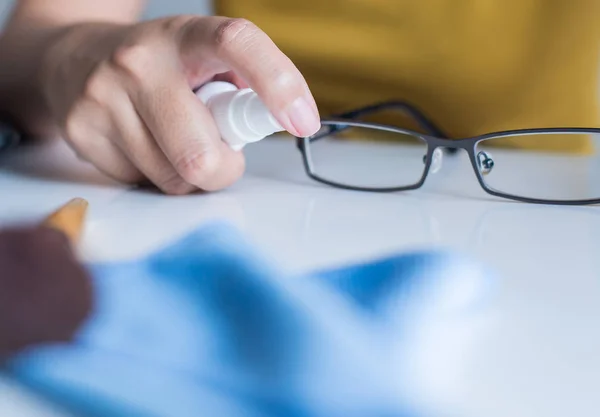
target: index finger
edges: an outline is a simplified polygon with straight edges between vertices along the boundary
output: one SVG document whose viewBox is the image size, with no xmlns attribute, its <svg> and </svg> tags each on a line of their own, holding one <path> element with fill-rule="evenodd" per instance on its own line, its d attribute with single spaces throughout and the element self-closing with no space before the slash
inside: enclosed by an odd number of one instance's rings
<svg viewBox="0 0 600 417">
<path fill-rule="evenodd" d="M 245 19 L 233 19 L 221 17 L 203 17 L 191 20 L 182 30 L 182 51 L 189 59 L 201 61 L 217 59 L 243 78 L 260 97 L 282 126 L 291 133 L 297 136 L 309 136 L 315 133 L 320 127 L 318 110 L 313 97 L 303 76 L 292 62 L 261 29 Z"/>
</svg>

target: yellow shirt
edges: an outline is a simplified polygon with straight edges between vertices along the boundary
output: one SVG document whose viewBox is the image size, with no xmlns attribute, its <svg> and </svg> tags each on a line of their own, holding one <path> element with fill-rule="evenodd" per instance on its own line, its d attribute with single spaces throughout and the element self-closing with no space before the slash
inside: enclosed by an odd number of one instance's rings
<svg viewBox="0 0 600 417">
<path fill-rule="evenodd" d="M 263 29 L 294 62 L 305 76 L 323 114 L 338 112 L 389 99 L 403 99 L 419 107 L 452 137 L 465 137 L 501 130 L 536 127 L 599 127 L 598 91 L 600 39 L 600 0 L 382 0 L 217 0 L 217 14 L 250 19 Z M 587 140 L 569 144 L 569 150 L 587 151 L 590 145 Z M 545 142 L 544 147 L 559 149 L 558 140 L 553 143 Z"/>
</svg>

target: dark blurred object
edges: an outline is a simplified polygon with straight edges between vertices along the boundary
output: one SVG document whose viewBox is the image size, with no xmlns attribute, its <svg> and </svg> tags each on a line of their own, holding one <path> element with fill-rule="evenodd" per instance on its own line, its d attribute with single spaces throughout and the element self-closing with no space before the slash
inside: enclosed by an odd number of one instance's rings
<svg viewBox="0 0 600 417">
<path fill-rule="evenodd" d="M 5 358 L 26 348 L 45 343 L 69 341 L 92 309 L 92 288 L 90 278 L 85 268 L 76 259 L 69 240 L 65 234 L 57 230 L 43 226 L 34 228 L 14 228 L 0 231 L 0 359 Z"/>
<path fill-rule="evenodd" d="M 0 121 L 0 152 L 7 149 L 15 147 L 21 140 L 21 136 L 19 132 L 15 128 L 8 124 L 4 122 Z"/>
</svg>

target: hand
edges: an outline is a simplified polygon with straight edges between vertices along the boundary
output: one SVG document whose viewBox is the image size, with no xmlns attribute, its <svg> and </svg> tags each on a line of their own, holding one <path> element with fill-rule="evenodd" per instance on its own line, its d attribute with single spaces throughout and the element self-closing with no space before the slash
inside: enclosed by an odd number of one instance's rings
<svg viewBox="0 0 600 417">
<path fill-rule="evenodd" d="M 230 149 L 223 141 L 208 110 L 193 93 L 193 89 L 212 79 L 228 79 L 240 87 L 249 86 L 255 90 L 284 128 L 296 136 L 309 136 L 319 129 L 319 118 L 315 102 L 303 77 L 294 65 L 259 28 L 245 20 L 216 17 L 179 16 L 131 25 L 87 24 L 67 28 L 44 54 L 41 74 L 44 97 L 65 138 L 78 155 L 93 164 L 104 173 L 122 182 L 135 183 L 147 178 L 167 194 L 184 194 L 199 189 L 210 191 L 227 187 L 242 175 L 244 168 L 243 155 Z"/>
</svg>

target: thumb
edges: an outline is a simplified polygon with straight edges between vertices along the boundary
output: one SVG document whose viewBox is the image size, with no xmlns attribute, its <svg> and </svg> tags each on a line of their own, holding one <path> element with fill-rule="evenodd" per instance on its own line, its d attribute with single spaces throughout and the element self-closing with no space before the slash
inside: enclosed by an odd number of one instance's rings
<svg viewBox="0 0 600 417">
<path fill-rule="evenodd" d="M 319 114 L 314 99 L 304 78 L 292 62 L 274 43 L 265 33 L 252 23 L 243 19 L 234 19 L 219 17 L 196 17 L 182 27 L 181 45 L 182 53 L 186 55 L 186 61 L 193 60 L 202 64 L 213 63 L 213 67 L 220 66 L 231 70 L 245 81 L 260 97 L 282 126 L 295 136 L 310 136 L 320 128 Z"/>
</svg>

